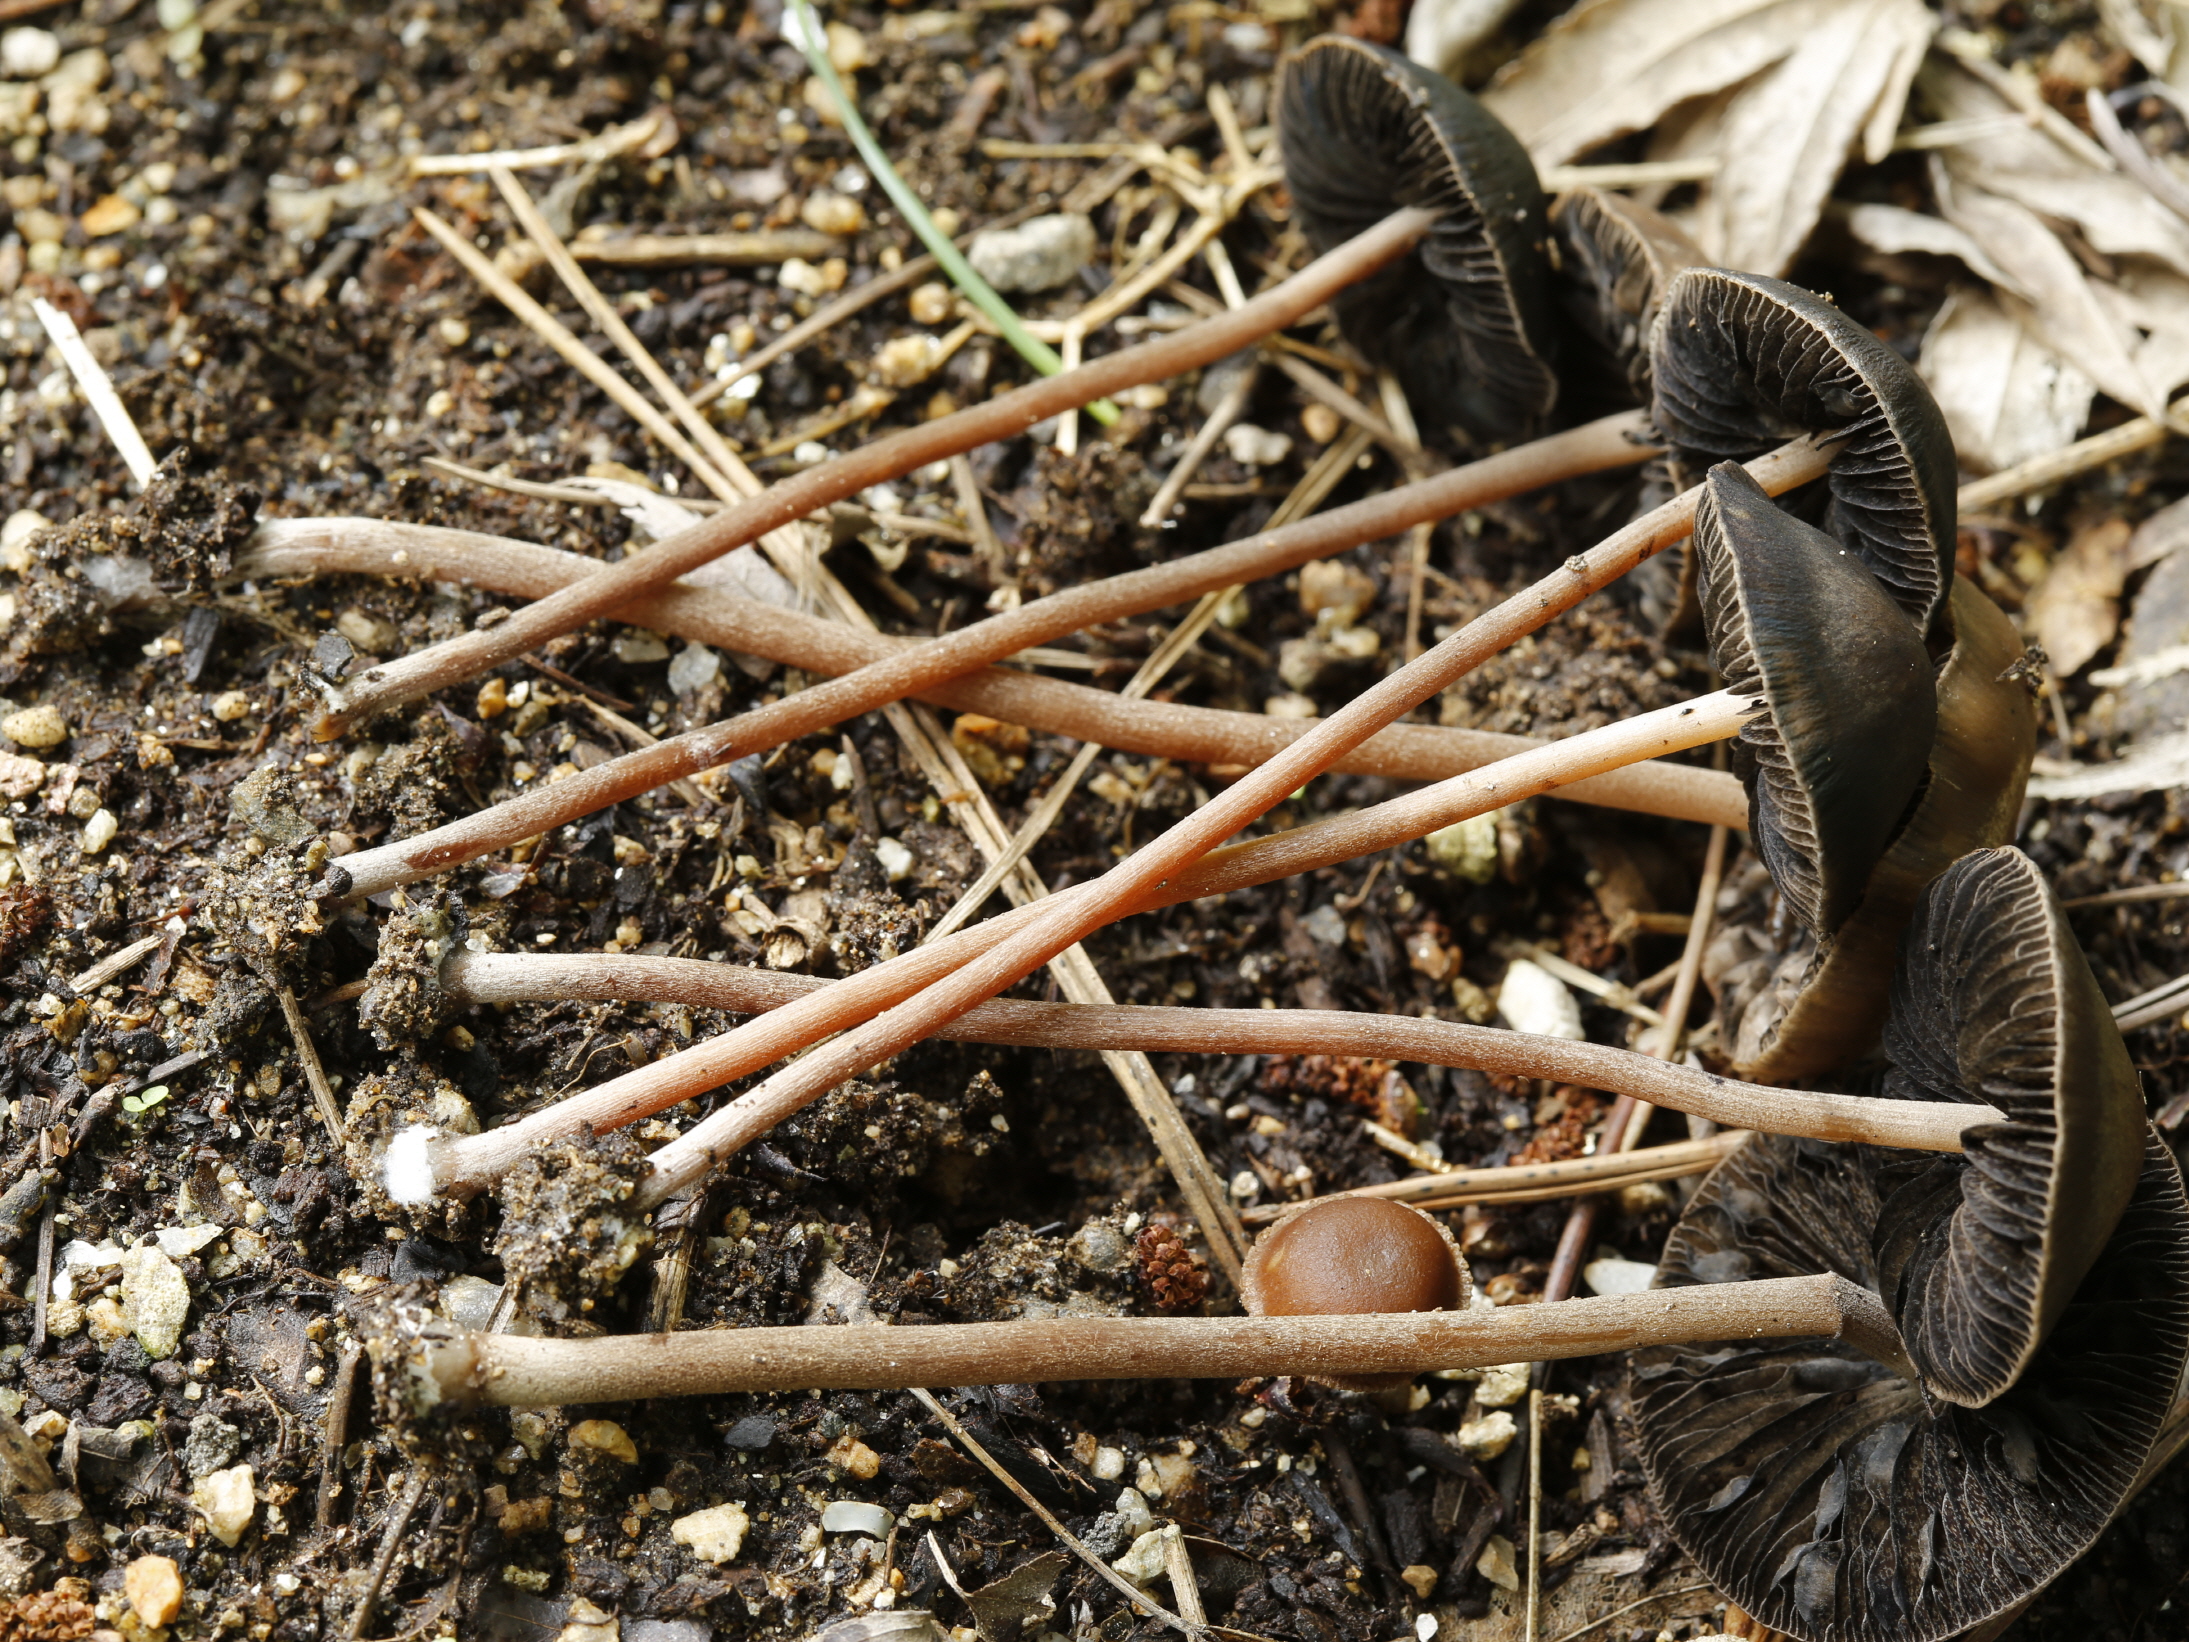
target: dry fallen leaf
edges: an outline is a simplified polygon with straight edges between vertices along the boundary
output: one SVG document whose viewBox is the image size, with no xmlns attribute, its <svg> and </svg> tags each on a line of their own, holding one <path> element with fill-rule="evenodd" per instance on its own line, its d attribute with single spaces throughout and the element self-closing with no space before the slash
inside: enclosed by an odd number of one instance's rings
<svg viewBox="0 0 2189 1642">
<path fill-rule="evenodd" d="M 1936 16 L 1916 0 L 1589 0 L 1560 20 L 1503 73 L 1485 99 L 1529 147 L 1539 166 L 1560 164 L 1611 138 L 1656 126 L 1653 157 L 1702 152 L 1721 162 L 1693 219 L 1699 239 L 1715 262 L 1772 274 L 1783 273 L 1809 235 L 1843 166 L 1857 148 L 1874 163 L 1888 152 Z"/>
<path fill-rule="evenodd" d="M 1995 472 L 2072 443 L 2086 419 L 2096 389 L 2090 378 L 2036 338 L 1991 292 L 1971 284 L 1953 289 L 1925 335 L 1918 367 L 1944 414 L 1963 465 L 1976 472 Z"/>
<path fill-rule="evenodd" d="M 2078 530 L 2031 593 L 2024 607 L 2025 625 L 2047 653 L 2056 677 L 2071 678 L 2114 639 L 2119 625 L 2119 600 L 2124 580 L 2125 551 L 2131 538 L 2131 526 L 2116 517 Z"/>
</svg>

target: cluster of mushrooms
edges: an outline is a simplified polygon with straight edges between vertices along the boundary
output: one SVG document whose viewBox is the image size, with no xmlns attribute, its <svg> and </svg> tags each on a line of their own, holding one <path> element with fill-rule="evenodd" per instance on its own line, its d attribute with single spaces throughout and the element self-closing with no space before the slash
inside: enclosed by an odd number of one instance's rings
<svg viewBox="0 0 2189 1642">
<path fill-rule="evenodd" d="M 1242 1274 L 1249 1318 L 1083 1319 L 894 1330 L 765 1329 L 569 1341 L 455 1329 L 420 1311 L 394 1317 L 374 1356 L 412 1411 L 715 1391 L 1287 1372 L 1369 1387 L 1431 1369 L 1631 1350 L 1633 1430 L 1657 1505 L 1678 1541 L 1729 1599 L 1802 1642 L 1920 1642 L 1956 1635 L 2022 1602 L 2085 1550 L 2164 1452 L 2189 1346 L 2189 1205 L 2102 995 L 2039 872 L 2011 844 L 2038 721 L 2021 645 L 2001 612 L 1953 572 L 1955 457 L 1937 407 L 1903 359 L 1825 300 L 1784 282 L 1707 266 L 1675 226 L 1627 200 L 1584 190 L 1548 203 L 1520 144 L 1462 90 L 1384 48 L 1332 36 L 1286 65 L 1277 112 L 1296 219 L 1325 254 L 1381 233 L 1404 249 L 1332 298 L 1342 330 L 1370 363 L 1395 373 L 1421 421 L 1476 440 L 1530 438 L 1620 405 L 1644 405 L 1658 488 L 1687 498 L 1650 594 L 1669 625 L 1701 629 L 1726 688 L 1714 700 L 1747 797 L 1757 919 L 1727 925 L 1705 962 L 1731 1078 L 1590 1045 L 1587 1082 L 1758 1131 L 1703 1182 L 1669 1239 L 1652 1293 L 1470 1312 L 1466 1266 L 1437 1221 L 1400 1205 L 1357 1197 L 1302 1209 L 1263 1234 Z M 669 995 L 770 1014 L 703 1050 L 715 1085 L 815 1041 L 827 997 L 864 999 L 862 1021 L 968 972 L 1006 936 L 1090 903 L 1076 890 L 837 983 L 648 959 L 555 972 L 549 959 L 449 951 L 439 980 L 455 999 Z M 422 1123 L 386 1139 L 374 1161 L 390 1204 L 419 1211 L 488 1188 L 533 1146 L 629 1122 L 689 1095 L 651 1068 L 486 1135 L 442 1135 Z M 1299 1012 L 1135 1010 L 982 1001 L 1013 979 L 1000 967 L 959 1003 L 951 1034 L 993 1041 L 1216 1051 L 1282 1034 Z M 1193 857 L 1114 916 L 1347 858 L 1448 824 L 1459 800 L 1438 787 L 1337 822 Z M 857 1031 L 802 1063 L 666 1147 L 628 1209 L 657 1205 L 832 1080 L 893 1051 Z M 1367 1022 L 1353 1051 L 1573 1078 L 1569 1046 L 1439 1022 Z M 494 847 L 480 826 L 344 858 L 332 894 L 409 882 Z M 576 780 L 495 823 L 513 839 L 557 823 L 543 805 L 589 802 Z M 1774 495 L 1752 475 L 1761 459 L 1805 439 L 1809 476 Z M 270 528 L 262 554 L 340 538 L 340 520 Z M 829 685 L 770 711 L 843 716 Z M 430 574 L 435 538 L 416 532 L 393 561 Z M 731 757 L 746 744 L 714 731 L 691 759 Z M 648 778 L 684 773 L 660 753 Z"/>
</svg>

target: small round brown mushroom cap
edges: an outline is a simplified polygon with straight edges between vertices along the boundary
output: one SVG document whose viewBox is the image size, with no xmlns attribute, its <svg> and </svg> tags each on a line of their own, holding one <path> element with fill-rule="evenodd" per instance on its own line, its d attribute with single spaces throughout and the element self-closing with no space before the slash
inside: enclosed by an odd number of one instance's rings
<svg viewBox="0 0 2189 1642">
<path fill-rule="evenodd" d="M 1458 427 L 1479 437 L 1513 441 L 1545 430 L 1557 401 L 1556 318 L 1550 291 L 1545 198 L 1523 145 L 1463 89 L 1389 48 L 1333 34 L 1311 41 L 1284 66 L 1274 117 L 1297 222 L 1318 251 L 1349 239 L 1403 205 L 1429 208 L 1440 218 L 1412 253 L 1338 295 L 1331 304 L 1344 334 L 1371 363 L 1395 373 L 1423 427 Z"/>
<path fill-rule="evenodd" d="M 1467 1303 L 1467 1269 L 1449 1232 L 1429 1214 L 1385 1199 L 1357 1197 L 1331 1199 L 1289 1216 L 1259 1236 L 1244 1267 L 1244 1299 L 1250 1314 L 1276 1316 L 1391 1313 L 1452 1309 Z"/>
</svg>

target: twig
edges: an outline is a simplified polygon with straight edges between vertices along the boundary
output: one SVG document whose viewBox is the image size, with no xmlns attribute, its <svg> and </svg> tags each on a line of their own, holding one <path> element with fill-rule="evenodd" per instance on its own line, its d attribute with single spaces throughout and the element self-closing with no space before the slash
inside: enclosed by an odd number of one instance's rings
<svg viewBox="0 0 2189 1642">
<path fill-rule="evenodd" d="M 2167 423 L 2148 417 L 2137 417 L 2109 430 L 2033 458 L 2001 472 L 1962 486 L 1957 497 L 1958 511 L 1964 518 L 2030 493 L 2049 488 L 2095 468 L 2162 443 L 2176 430 Z M 2169 420 L 2179 420 L 2189 408 L 2189 395 L 2168 405 Z"/>
<path fill-rule="evenodd" d="M 2065 910 L 2074 910 L 2178 899 L 2189 897 L 2189 881 L 2131 886 L 2089 895 L 2064 899 L 2060 904 Z"/>
<path fill-rule="evenodd" d="M 2094 86 L 2086 92 L 2085 105 L 2094 135 L 2125 171 L 2176 215 L 2189 221 L 2189 187 L 2155 159 L 2139 139 L 2122 127 L 2109 96 Z"/>
<path fill-rule="evenodd" d="M 1527 1544 L 1524 1642 L 1538 1642 L 1540 1635 L 1540 1612 L 1541 1535 L 1543 1390 L 1532 1387 L 1529 1393 L 1528 1488 Z"/>
<path fill-rule="evenodd" d="M 914 1386 L 905 1388 L 942 1424 L 948 1433 L 1093 1571 L 1121 1592 L 1138 1612 L 1190 1637 L 1194 1633 L 1186 1621 L 1158 1605 L 1096 1555 L 980 1444 L 964 1426 L 924 1387 Z"/>
<path fill-rule="evenodd" d="M 388 1519 L 378 1551 L 347 1629 L 347 1642 L 360 1642 L 369 1625 L 380 1595 L 399 1552 L 411 1517 L 423 1496 L 427 1478 L 421 1465 L 414 1467 L 407 1486 Z"/>
<path fill-rule="evenodd" d="M 617 267 L 652 268 L 702 264 L 728 266 L 779 263 L 794 257 L 810 259 L 832 253 L 841 242 L 834 236 L 811 230 L 784 229 L 750 233 L 637 234 L 615 238 L 578 240 L 568 248 L 578 262 Z"/>
<path fill-rule="evenodd" d="M 342 1456 L 347 1443 L 349 1416 L 357 1385 L 363 1353 L 361 1346 L 354 1341 L 343 1344 L 325 1418 L 322 1462 L 315 1513 L 315 1525 L 322 1530 L 332 1526 L 335 1508 L 342 1491 L 341 1478 Z"/>
<path fill-rule="evenodd" d="M 1679 964 L 1664 1013 L 1664 1021 L 1651 1040 L 1650 1053 L 1668 1062 L 1677 1060 L 1685 1038 L 1687 1020 L 1699 979 L 1701 964 L 1710 936 L 1718 889 L 1722 879 L 1729 829 L 1721 825 L 1711 828 L 1702 873 Z M 1650 1105 L 1637 1103 L 1624 1126 L 1620 1148 L 1630 1152 L 1639 1144 L 1652 1112 Z"/>
<path fill-rule="evenodd" d="M 825 31 L 807 0 L 790 0 L 785 9 L 786 33 L 803 53 L 814 74 L 828 92 L 844 130 L 870 171 L 952 282 L 975 308 L 988 318 L 1017 353 L 1042 374 L 1055 377 L 1065 367 L 1050 348 L 1030 334 L 1013 309 L 980 276 L 930 216 L 916 192 L 908 186 L 866 124 L 828 55 Z M 1104 400 L 1088 404 L 1089 414 L 1106 427 L 1117 421 L 1117 408 Z"/>
<path fill-rule="evenodd" d="M 601 567 L 582 583 L 517 612 L 496 625 L 375 668 L 337 692 L 313 733 L 329 740 L 363 716 L 471 676 L 654 591 L 741 544 L 885 480 L 992 440 L 1012 436 L 1087 398 L 1199 367 L 1291 322 L 1405 250 L 1426 227 L 1427 212 L 1401 211 L 1235 312 L 1194 328 L 1101 357 L 1067 376 L 1038 381 L 967 410 L 888 436 L 795 476 L 617 564 Z M 492 271 L 469 243 L 441 224 L 453 255 Z M 629 388 L 594 356 L 594 365 L 624 397 Z M 646 415 L 663 428 L 668 426 L 649 406 Z"/>
<path fill-rule="evenodd" d="M 1472 1203 L 1547 1201 L 1584 1191 L 1609 1192 L 1643 1180 L 1676 1178 L 1706 1172 L 1745 1142 L 1745 1129 L 1731 1128 L 1709 1138 L 1543 1163 L 1491 1167 L 1417 1175 L 1396 1181 L 1293 1202 L 1266 1204 L 1245 1211 L 1243 1218 L 1251 1224 L 1265 1224 L 1289 1215 L 1306 1205 L 1346 1197 L 1373 1197 L 1408 1203 L 1429 1211 Z M 1756 1119 L 1766 1131 L 1785 1132 L 1820 1127 L 1807 1121 L 1805 1111 L 1811 1095 L 1781 1107 L 1775 1101 Z M 1949 1126 L 1970 1122 L 1959 1109 L 1938 1119 L 1942 1141 Z M 1863 1120 L 1849 1111 L 1850 1123 L 1830 1125 L 1855 1130 Z"/>
<path fill-rule="evenodd" d="M 166 938 L 164 933 L 157 933 L 139 939 L 89 966 L 70 980 L 71 988 L 79 994 L 90 992 L 114 979 L 161 945 Z"/>
<path fill-rule="evenodd" d="M 1174 1522 L 1166 1525 L 1162 1532 L 1165 1570 L 1187 1636 L 1198 1636 L 1205 1631 L 1207 1620 L 1196 1578 L 1181 1528 Z"/>
<path fill-rule="evenodd" d="M 1183 491 L 1225 432 L 1243 416 L 1250 401 L 1259 374 L 1256 364 L 1248 363 L 1181 454 L 1138 521 L 1143 528 L 1160 528 L 1169 518 Z"/>
<path fill-rule="evenodd" d="M 342 1115 L 309 1029 L 309 1024 L 291 988 L 283 982 L 277 995 L 318 1113 L 330 1136 L 339 1148 L 347 1137 Z"/>
<path fill-rule="evenodd" d="M 1305 731 L 1311 722 L 1144 700 L 1006 669 L 988 668 L 924 688 L 920 700 L 1119 750 L 1202 764 L 1251 766 Z M 503 538 L 379 519 L 282 519 L 264 524 L 236 569 L 259 579 L 341 573 L 457 580 L 521 598 L 539 598 L 592 572 L 597 562 L 575 554 Z M 827 675 L 846 673 L 917 641 L 881 637 L 689 583 L 627 608 L 620 616 L 649 628 Z M 1552 796 L 1699 822 L 1746 826 L 1746 798 L 1734 777 L 1694 766 L 1643 764 L 1560 790 Z M 1440 726 L 1400 724 L 1381 732 L 1332 768 L 1410 781 L 1436 781 L 1537 745 L 1529 738 Z M 1088 664 L 1085 656 L 1034 648 L 1007 659 L 1042 664 Z"/>
<path fill-rule="evenodd" d="M 1213 550 L 1060 592 L 725 721 L 665 741 L 429 832 L 337 859 L 358 894 L 371 894 L 425 876 L 664 783 L 840 722 L 940 681 L 1084 627 L 1282 570 L 1358 541 L 1376 539 L 1421 517 L 1462 507 L 1486 490 L 1499 495 L 1550 466 L 1571 470 L 1583 451 L 1623 455 L 1617 429 L 1593 423 L 1587 437 L 1560 434 L 1556 451 L 1543 442 L 1507 466 L 1502 456 Z M 489 638 L 556 602 L 552 595 L 486 630 Z M 669 551 L 666 542 L 608 569 L 655 561 Z"/>
<path fill-rule="evenodd" d="M 158 466 L 116 392 L 110 378 L 84 342 L 72 318 L 40 297 L 33 297 L 33 309 L 78 386 L 140 490 L 148 485 Z"/>
<path fill-rule="evenodd" d="M 580 141 L 519 150 L 497 150 L 481 153 L 413 156 L 409 170 L 413 177 L 470 174 L 495 168 L 532 169 L 608 160 L 645 147 L 665 136 L 672 142 L 677 134 L 673 116 L 666 106 L 654 109 L 640 119 Z"/>
<path fill-rule="evenodd" d="M 1630 1602 L 1557 1638 L 1552 1642 L 1573 1642 L 1603 1628 L 1626 1614 L 1659 1602 L 1711 1590 L 1711 1586 L 1705 1581 L 1660 1592 Z"/>
</svg>

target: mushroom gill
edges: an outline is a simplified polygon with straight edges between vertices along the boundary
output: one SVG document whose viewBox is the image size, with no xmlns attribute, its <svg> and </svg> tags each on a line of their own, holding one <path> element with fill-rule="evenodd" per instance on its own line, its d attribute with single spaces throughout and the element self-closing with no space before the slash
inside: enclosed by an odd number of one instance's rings
<svg viewBox="0 0 2189 1642">
<path fill-rule="evenodd" d="M 1298 222 L 1319 249 L 1342 242 L 1401 206 L 1425 206 L 1440 218 L 1412 253 L 1332 300 L 1342 331 L 1371 363 L 1394 372 L 1422 424 L 1458 428 L 1478 437 L 1511 440 L 1531 437 L 1548 426 L 1557 398 L 1544 198 L 1525 150 L 1507 129 L 1461 88 L 1387 48 L 1337 35 L 1311 40 L 1284 68 L 1276 113 L 1285 173 Z"/>
<path fill-rule="evenodd" d="M 1650 338 L 1668 287 L 1679 270 L 1705 264 L 1704 254 L 1678 225 L 1660 213 L 1621 194 L 1584 186 L 1560 195 L 1549 208 L 1560 307 L 1567 321 L 1568 346 L 1561 365 L 1569 397 L 1616 397 L 1619 403 L 1648 403 L 1651 396 Z"/>
<path fill-rule="evenodd" d="M 1676 480 L 1725 460 L 1744 461 L 1800 433 L 1836 433 L 1847 441 L 1813 496 L 1794 493 L 1781 503 L 1858 553 L 1927 639 L 1942 615 L 1952 580 L 1957 463 L 1944 420 L 1927 388 L 1898 354 L 1823 298 L 1782 281 L 1718 268 L 1690 268 L 1675 274 L 1663 299 L 1651 345 L 1654 419 L 1672 451 Z"/>
<path fill-rule="evenodd" d="M 2189 1349 L 2189 1207 L 2173 1157 L 2146 1122 L 2134 1072 L 2097 987 L 2034 866 L 2017 851 L 1999 848 L 1969 856 L 1937 879 L 1903 944 L 1885 1041 L 1887 1098 L 1990 1102 L 2008 1119 L 1966 1131 L 1964 1153 L 1934 1161 L 1880 1148 L 1758 1136 L 1709 1177 L 1669 1239 L 1657 1281 L 1662 1289 L 1830 1272 L 1881 1295 L 1899 1330 L 1913 1379 L 1836 1343 L 1736 1341 L 1648 1348 L 1631 1359 L 1636 1428 L 1649 1485 L 1673 1534 L 1723 1592 L 1760 1619 L 1807 1642 L 1921 1642 L 1956 1634 L 2027 1597 L 2088 1547 L 2126 1495 L 2166 1416 Z"/>
</svg>

